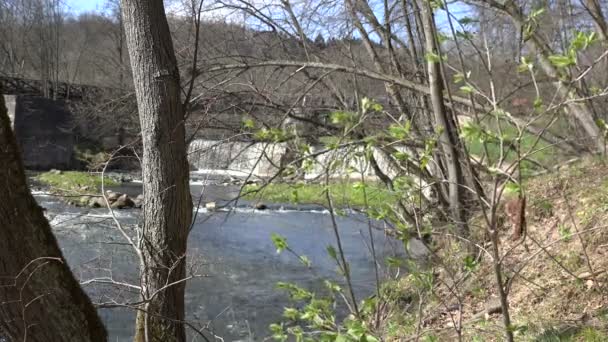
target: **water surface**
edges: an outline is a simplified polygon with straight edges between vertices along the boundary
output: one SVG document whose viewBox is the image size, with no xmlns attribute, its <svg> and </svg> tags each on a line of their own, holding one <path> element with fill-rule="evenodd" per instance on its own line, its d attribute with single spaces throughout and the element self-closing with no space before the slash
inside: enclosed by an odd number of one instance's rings
<svg viewBox="0 0 608 342">
<path fill-rule="evenodd" d="M 329 213 L 319 210 L 272 210 L 260 211 L 247 208 L 247 202 L 240 202 L 245 206 L 230 211 L 208 212 L 203 209 L 199 210 L 189 238 L 189 264 L 200 276 L 188 282 L 186 291 L 187 319 L 195 324 L 208 327 L 227 341 L 261 341 L 268 335 L 268 325 L 280 320 L 284 307 L 292 305 L 286 295 L 274 287 L 278 281 L 291 282 L 312 289 L 318 289 L 326 277 L 342 283 L 342 279 L 337 273 L 336 263 L 327 256 L 327 245 L 336 245 Z M 68 207 L 55 198 L 38 194 L 39 204 L 48 209 L 47 214 L 70 266 L 81 280 L 103 277 L 126 283 L 137 283 L 137 263 L 134 255 L 117 229 L 107 210 Z M 359 214 L 338 218 L 339 229 L 346 256 L 350 265 L 356 294 L 360 298 L 373 293 L 375 288 L 374 263 L 369 248 L 369 237 L 367 220 Z M 131 340 L 134 322 L 134 311 L 127 309 L 99 309 L 109 331 L 111 341 L 126 341 Z M 85 287 L 94 301 L 109 304 L 136 300 L 136 291 L 126 287 L 116 288 L 92 283 Z M 292 250 L 309 257 L 313 267 L 309 269 L 288 253 L 277 254 L 270 237 L 273 232 L 285 236 Z M 238 188 L 229 186 L 205 186 L 203 202 L 228 200 L 238 194 Z M 377 251 L 380 256 L 399 254 L 402 249 L 400 243 L 384 236 L 381 230 L 374 230 Z M 131 236 L 141 211 L 136 210 L 116 211 L 117 217 Z M 119 189 L 134 195 L 140 192 L 140 185 L 134 184 Z M 194 199 L 200 194 L 204 183 L 199 181 L 192 188 Z"/>
</svg>

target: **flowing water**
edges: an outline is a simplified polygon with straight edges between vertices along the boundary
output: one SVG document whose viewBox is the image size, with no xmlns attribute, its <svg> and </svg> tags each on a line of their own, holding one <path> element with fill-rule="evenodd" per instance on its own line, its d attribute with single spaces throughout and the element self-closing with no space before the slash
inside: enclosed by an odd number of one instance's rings
<svg viewBox="0 0 608 342">
<path fill-rule="evenodd" d="M 286 294 L 276 289 L 275 284 L 280 281 L 291 282 L 312 289 L 318 289 L 323 279 L 331 279 L 342 283 L 335 262 L 328 257 L 325 247 L 336 244 L 329 214 L 323 210 L 292 207 L 291 209 L 277 208 L 263 211 L 248 209 L 247 202 L 235 209 L 210 212 L 199 208 L 189 239 L 189 264 L 199 277 L 188 281 L 186 293 L 187 319 L 195 324 L 206 325 L 226 341 L 261 341 L 269 334 L 267 325 L 279 321 L 284 308 L 291 304 Z M 56 198 L 38 194 L 39 203 L 47 209 L 47 213 L 64 254 L 75 274 L 82 280 L 103 277 L 126 283 L 137 284 L 137 267 L 136 258 L 119 233 L 107 210 L 68 207 Z M 351 270 L 356 294 L 360 298 L 372 294 L 375 288 L 374 264 L 369 249 L 368 221 L 360 215 L 352 214 L 338 219 L 341 238 Z M 122 308 L 102 308 L 100 313 L 107 326 L 111 341 L 128 341 L 132 335 L 135 315 L 133 310 Z M 109 304 L 126 302 L 137 299 L 135 290 L 125 287 L 110 287 L 102 284 L 92 283 L 84 286 L 94 301 Z M 294 256 L 284 252 L 278 255 L 270 237 L 273 232 L 285 236 L 292 250 L 309 257 L 313 268 L 307 269 Z M 203 202 L 229 200 L 238 193 L 238 187 L 232 186 L 205 185 Z M 378 230 L 373 230 L 379 256 L 401 254 L 402 248 L 399 242 L 386 237 Z M 140 210 L 122 210 L 115 213 L 130 234 L 134 234 L 134 226 L 139 220 Z M 197 181 L 191 186 L 194 199 L 198 198 L 205 182 Z M 135 195 L 141 191 L 139 183 L 117 189 Z"/>
</svg>

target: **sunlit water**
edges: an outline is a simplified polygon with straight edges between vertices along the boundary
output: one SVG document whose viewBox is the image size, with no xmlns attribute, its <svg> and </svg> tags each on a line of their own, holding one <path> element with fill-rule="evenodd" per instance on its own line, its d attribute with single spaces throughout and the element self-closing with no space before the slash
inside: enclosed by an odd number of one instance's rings
<svg viewBox="0 0 608 342">
<path fill-rule="evenodd" d="M 227 341 L 260 341 L 269 334 L 268 325 L 280 320 L 284 307 L 292 305 L 286 295 L 274 287 L 278 281 L 291 282 L 310 289 L 320 289 L 323 279 L 331 279 L 342 283 L 342 279 L 337 273 L 336 263 L 326 254 L 327 245 L 336 245 L 329 213 L 318 208 L 282 208 L 260 211 L 245 207 L 210 213 L 203 209 L 198 210 L 197 218 L 189 238 L 189 264 L 199 277 L 188 281 L 186 294 L 187 319 L 197 326 L 206 326 Z M 137 263 L 134 254 L 118 231 L 107 210 L 67 207 L 56 198 L 36 194 L 41 206 L 45 207 L 64 254 L 75 273 L 82 281 L 96 277 L 110 277 L 115 281 L 137 284 Z M 370 251 L 367 219 L 353 213 L 346 217 L 338 217 L 341 238 L 351 270 L 357 296 L 361 298 L 374 292 L 375 280 L 372 257 Z M 111 341 L 127 341 L 131 339 L 135 315 L 133 310 L 121 308 L 100 309 L 100 313 L 107 326 Z M 90 284 L 85 287 L 95 303 L 122 303 L 137 299 L 135 290 Z M 289 253 L 278 254 L 270 238 L 272 232 L 285 236 L 292 250 L 309 257 L 313 268 L 308 269 Z M 401 243 L 386 237 L 379 230 L 373 230 L 379 258 L 402 253 Z M 231 199 L 237 192 L 237 187 L 206 186 L 203 201 Z M 122 210 L 114 213 L 132 236 L 140 214 L 139 210 Z M 119 189 L 132 194 L 138 194 L 141 184 L 133 184 Z M 196 201 L 205 183 L 200 181 L 191 187 Z"/>
</svg>

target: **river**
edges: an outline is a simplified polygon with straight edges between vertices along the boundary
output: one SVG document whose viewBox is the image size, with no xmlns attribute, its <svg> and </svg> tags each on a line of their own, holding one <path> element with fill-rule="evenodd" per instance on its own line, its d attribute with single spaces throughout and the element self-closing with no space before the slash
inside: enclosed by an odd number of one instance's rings
<svg viewBox="0 0 608 342">
<path fill-rule="evenodd" d="M 196 325 L 205 326 L 226 341 L 260 341 L 269 335 L 268 325 L 280 321 L 284 307 L 292 305 L 285 293 L 276 289 L 276 282 L 291 282 L 310 289 L 320 289 L 323 279 L 331 279 L 343 283 L 335 262 L 326 254 L 327 245 L 336 245 L 329 213 L 319 208 L 271 206 L 270 210 L 252 210 L 247 202 L 240 202 L 239 206 L 230 210 L 209 212 L 203 208 L 197 209 L 197 218 L 190 234 L 188 246 L 188 263 L 198 276 L 188 282 L 186 291 L 187 319 Z M 70 267 L 81 281 L 103 277 L 119 282 L 137 284 L 137 264 L 135 256 L 120 234 L 107 210 L 70 207 L 55 197 L 37 192 L 36 196 L 41 206 L 47 208 L 47 215 Z M 346 257 L 350 265 L 356 295 L 361 299 L 375 291 L 374 263 L 369 248 L 368 221 L 360 214 L 352 213 L 338 218 L 339 229 Z M 128 341 L 132 337 L 135 315 L 133 309 L 119 308 L 101 308 L 99 312 L 109 331 L 111 341 Z M 137 300 L 136 291 L 127 287 L 91 283 L 84 286 L 94 302 L 110 304 Z M 203 202 L 229 200 L 238 193 L 238 187 L 215 185 L 213 180 L 199 181 L 193 181 L 191 188 L 195 202 L 204 188 Z M 402 254 L 403 247 L 399 242 L 387 237 L 379 230 L 373 230 L 382 275 L 386 275 L 383 257 Z M 296 257 L 285 252 L 278 255 L 270 237 L 273 232 L 284 236 L 293 250 L 308 257 L 313 264 L 310 269 L 301 264 Z M 114 211 L 129 234 L 135 234 L 134 226 L 140 218 L 140 210 Z M 141 184 L 131 183 L 116 189 L 135 195 L 141 192 Z"/>
</svg>

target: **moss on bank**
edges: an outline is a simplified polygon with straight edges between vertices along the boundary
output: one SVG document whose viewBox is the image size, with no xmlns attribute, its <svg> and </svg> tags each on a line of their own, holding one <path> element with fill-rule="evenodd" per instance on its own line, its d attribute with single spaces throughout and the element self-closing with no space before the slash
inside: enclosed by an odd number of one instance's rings
<svg viewBox="0 0 608 342">
<path fill-rule="evenodd" d="M 313 183 L 304 184 L 302 183 L 293 184 L 279 183 L 273 183 L 262 186 L 258 185 L 248 185 L 243 190 L 244 198 L 250 200 L 254 200 L 272 203 L 310 204 L 327 205 L 325 191 L 329 190 L 332 196 L 333 204 L 338 207 L 352 207 L 361 208 L 366 206 L 365 195 L 367 195 L 367 200 L 370 205 L 378 203 L 389 203 L 397 201 L 397 195 L 386 189 L 383 185 L 370 183 L 364 186 L 359 182 L 336 182 L 329 185 Z"/>
<path fill-rule="evenodd" d="M 52 171 L 41 173 L 34 177 L 34 179 L 50 187 L 55 192 L 77 194 L 95 193 L 101 190 L 102 179 L 100 173 L 92 173 L 77 171 Z M 105 186 L 115 186 L 119 184 L 115 181 L 106 177 L 104 181 Z"/>
</svg>

